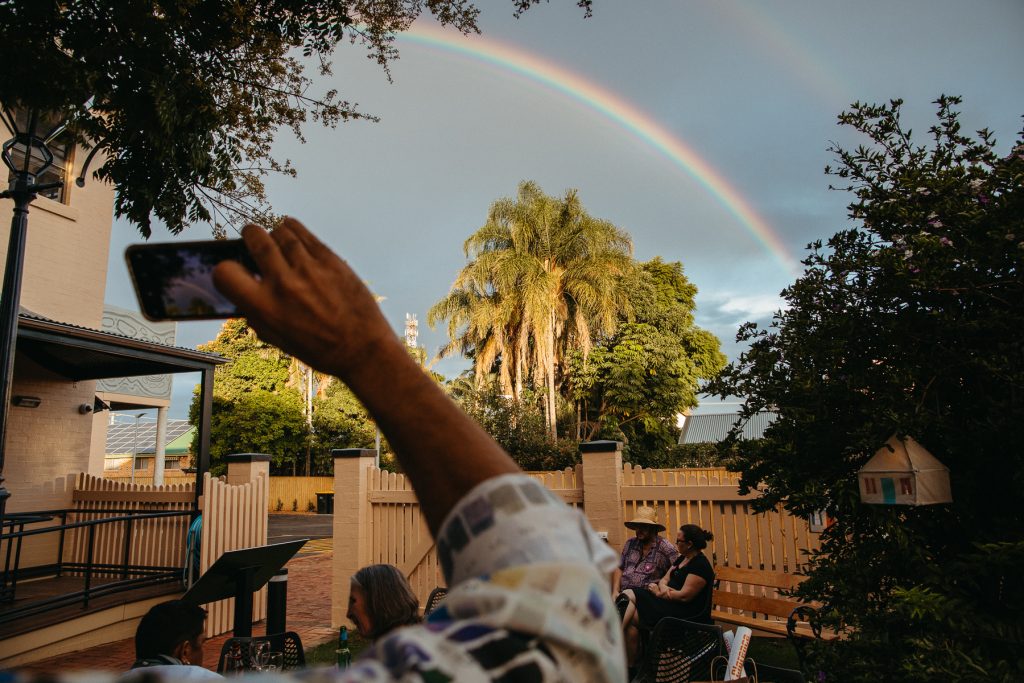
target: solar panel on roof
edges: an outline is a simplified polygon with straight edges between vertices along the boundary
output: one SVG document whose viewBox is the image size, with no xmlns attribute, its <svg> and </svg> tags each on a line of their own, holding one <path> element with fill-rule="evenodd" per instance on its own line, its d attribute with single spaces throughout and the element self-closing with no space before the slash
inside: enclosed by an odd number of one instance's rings
<svg viewBox="0 0 1024 683">
<path fill-rule="evenodd" d="M 146 422 L 140 421 L 136 428 L 136 423 L 116 423 L 108 425 L 105 454 L 109 455 L 154 452 L 156 437 L 156 423 L 151 421 Z M 191 426 L 187 420 L 167 420 L 165 443 L 169 443 L 190 430 Z"/>
</svg>

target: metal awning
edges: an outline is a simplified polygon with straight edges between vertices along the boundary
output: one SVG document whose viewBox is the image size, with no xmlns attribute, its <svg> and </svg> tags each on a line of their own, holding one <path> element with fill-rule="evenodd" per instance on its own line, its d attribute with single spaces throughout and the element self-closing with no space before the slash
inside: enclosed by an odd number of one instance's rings
<svg viewBox="0 0 1024 683">
<path fill-rule="evenodd" d="M 47 369 L 71 381 L 76 381 L 149 375 L 201 372 L 198 451 L 195 455 L 197 465 L 196 488 L 195 493 L 197 502 L 203 491 L 203 476 L 210 466 L 209 434 L 212 412 L 214 369 L 228 360 L 220 355 L 143 340 L 52 320 L 23 311 L 18 316 L 17 351 Z"/>
<path fill-rule="evenodd" d="M 227 359 L 215 354 L 142 340 L 29 315 L 19 314 L 17 349 L 40 365 L 72 381 L 204 371 L 225 363 Z"/>
</svg>

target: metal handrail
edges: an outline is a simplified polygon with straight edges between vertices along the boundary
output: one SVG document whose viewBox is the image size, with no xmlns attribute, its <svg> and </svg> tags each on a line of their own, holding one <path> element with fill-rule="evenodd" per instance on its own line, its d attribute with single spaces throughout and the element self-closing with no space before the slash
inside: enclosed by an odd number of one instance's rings
<svg viewBox="0 0 1024 683">
<path fill-rule="evenodd" d="M 192 510 L 184 510 L 180 511 L 150 512 L 144 512 L 137 515 L 125 515 L 97 520 L 89 520 L 52 526 L 41 529 L 8 533 L 0 533 L 0 541 L 63 530 L 85 527 L 130 520 L 178 516 L 192 516 Z M 86 512 L 84 511 L 72 510 L 68 512 Z"/>
<path fill-rule="evenodd" d="M 66 570 L 83 572 L 83 589 L 31 602 L 14 609 L 0 610 L 0 623 L 81 602 L 84 609 L 88 607 L 90 599 L 136 588 L 179 580 L 183 566 L 172 567 L 131 564 L 132 526 L 138 520 L 194 516 L 196 510 L 154 511 L 121 509 L 95 510 L 62 509 L 18 513 L 17 518 L 5 523 L 12 531 L 0 532 L 0 544 L 7 542 L 7 557 L 0 587 L 0 595 L 8 602 L 13 602 L 18 579 L 25 571 L 20 569 L 21 546 L 24 538 L 50 533 L 60 533 L 56 564 L 30 568 L 32 576 L 52 573 L 58 578 Z M 100 524 L 125 524 L 122 563 L 94 563 L 96 531 Z M 63 558 L 65 535 L 67 530 L 87 529 L 86 562 L 65 562 Z M 92 586 L 94 573 L 119 573 L 121 578 L 96 587 Z M 68 514 L 115 514 L 101 518 L 67 523 Z M 24 525 L 49 521 L 58 515 L 62 523 L 41 528 L 25 530 Z M 10 562 L 12 545 L 16 546 L 13 569 Z M 13 531 L 16 525 L 20 531 Z"/>
</svg>

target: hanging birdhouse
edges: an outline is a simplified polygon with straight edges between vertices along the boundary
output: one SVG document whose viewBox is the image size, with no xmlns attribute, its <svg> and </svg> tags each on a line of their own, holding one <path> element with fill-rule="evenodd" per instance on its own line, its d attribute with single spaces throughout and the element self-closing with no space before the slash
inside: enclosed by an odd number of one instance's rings
<svg viewBox="0 0 1024 683">
<path fill-rule="evenodd" d="M 949 469 L 912 438 L 908 436 L 900 440 L 894 434 L 858 472 L 861 499 L 863 503 L 897 505 L 926 505 L 952 502 Z"/>
</svg>

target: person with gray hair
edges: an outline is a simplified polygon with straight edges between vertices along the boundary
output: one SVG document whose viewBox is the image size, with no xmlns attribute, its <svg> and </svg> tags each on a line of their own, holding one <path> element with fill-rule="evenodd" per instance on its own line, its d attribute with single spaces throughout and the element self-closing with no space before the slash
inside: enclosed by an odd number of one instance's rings
<svg viewBox="0 0 1024 683">
<path fill-rule="evenodd" d="M 361 568 L 352 576 L 346 617 L 355 624 L 359 635 L 373 641 L 400 627 L 419 623 L 421 619 L 418 600 L 404 576 L 395 566 L 388 564 L 376 564 Z"/>
</svg>

